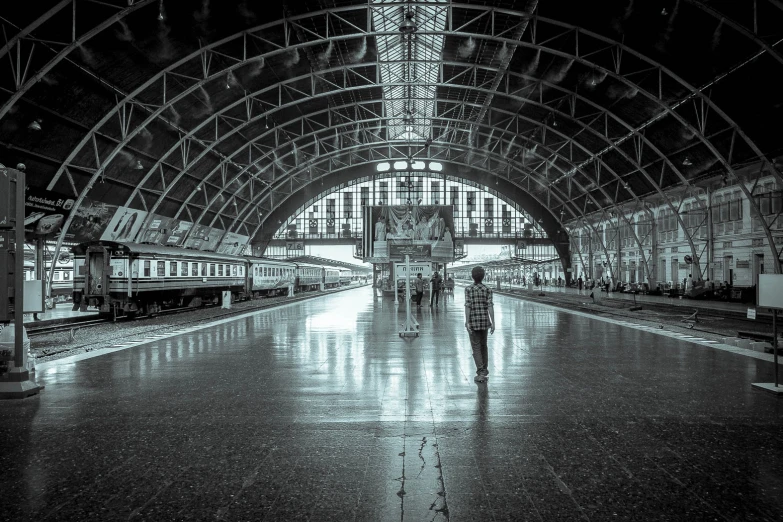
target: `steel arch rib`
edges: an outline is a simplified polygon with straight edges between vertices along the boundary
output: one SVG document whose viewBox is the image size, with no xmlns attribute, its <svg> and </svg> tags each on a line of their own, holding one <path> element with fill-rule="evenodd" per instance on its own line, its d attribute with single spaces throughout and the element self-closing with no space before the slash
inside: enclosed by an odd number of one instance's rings
<svg viewBox="0 0 783 522">
<path fill-rule="evenodd" d="M 42 67 L 0 107 L 0 120 L 4 117 L 10 108 L 36 83 L 48 72 L 59 63 L 66 58 L 71 51 L 88 41 L 94 36 L 126 16 L 127 15 L 150 4 L 154 4 L 156 0 L 138 0 L 137 2 L 130 5 L 93 28 L 88 31 L 57 53 L 54 58 Z M 54 9 L 60 10 L 63 6 L 61 4 Z M 64 3 L 71 3 L 70 0 Z M 35 30 L 34 26 L 30 31 Z M 0 53 L 1 57 L 5 53 Z"/>
<path fill-rule="evenodd" d="M 557 25 L 569 27 L 594 38 L 600 39 L 611 42 L 614 45 L 623 46 L 624 50 L 630 53 L 635 55 L 646 62 L 651 63 L 651 60 L 636 53 L 631 49 L 625 47 L 618 43 L 590 33 L 579 28 L 558 23 Z M 751 143 L 738 126 L 725 117 L 725 114 L 707 100 L 707 101 L 716 112 L 720 113 L 724 120 L 732 124 L 734 129 L 746 142 Z M 657 68 L 667 73 L 671 77 L 677 80 L 682 84 L 687 86 L 688 85 L 677 78 L 659 64 L 655 64 Z M 460 6 L 455 4 L 451 6 L 452 9 L 457 8 L 463 7 L 468 8 L 476 8 L 476 6 Z M 338 39 L 351 39 L 356 38 L 356 35 L 352 35 L 348 36 L 343 36 Z M 315 15 L 303 15 L 299 17 L 300 19 L 313 17 Z M 489 38 L 485 35 L 475 35 L 476 37 L 481 38 Z M 242 36 L 246 34 L 253 31 L 253 30 L 241 32 Z M 203 51 L 198 51 L 200 52 L 194 53 L 194 56 L 200 56 Z M 757 148 L 755 148 L 755 152 L 761 156 Z M 493 38 L 499 41 L 503 41 L 504 39 Z M 695 92 L 692 87 L 690 86 L 691 92 Z M 214 46 L 221 44 L 221 42 L 217 42 Z M 327 10 L 326 12 L 332 12 L 335 10 Z M 553 52 L 553 50 L 547 49 L 548 52 Z M 358 33 L 360 34 L 364 34 L 366 35 L 371 33 Z M 271 26 L 275 24 L 267 24 Z M 304 47 L 304 43 L 303 45 L 298 47 Z M 283 50 L 279 50 L 281 51 L 276 52 L 283 52 Z M 308 45 L 313 43 L 309 42 Z M 345 10 L 351 10 L 346 8 Z M 546 21 L 548 20 L 542 19 L 540 19 Z M 185 63 L 183 59 L 182 63 Z M 225 72 L 225 68 L 222 72 Z M 573 55 L 567 55 L 570 56 L 575 56 Z M 553 21 L 549 23 L 554 23 Z M 316 44 L 318 41 L 315 41 Z M 126 98 L 127 101 L 129 98 Z M 644 91 L 643 89 L 640 91 Z"/>
</svg>

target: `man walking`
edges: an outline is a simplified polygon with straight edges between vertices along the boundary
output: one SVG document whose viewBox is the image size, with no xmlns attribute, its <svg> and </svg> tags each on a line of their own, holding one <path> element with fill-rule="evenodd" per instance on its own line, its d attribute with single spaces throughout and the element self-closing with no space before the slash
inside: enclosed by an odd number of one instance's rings
<svg viewBox="0 0 783 522">
<path fill-rule="evenodd" d="M 475 382 L 485 382 L 488 377 L 488 348 L 487 343 L 488 333 L 494 333 L 495 328 L 494 311 L 492 292 L 483 282 L 485 271 L 482 266 L 475 266 L 471 273 L 474 283 L 465 289 L 465 326 L 468 331 L 472 349 L 473 358 L 477 368 Z"/>
<path fill-rule="evenodd" d="M 431 279 L 432 288 L 431 291 L 431 299 L 430 306 L 432 307 L 434 301 L 436 308 L 439 303 L 439 294 L 442 284 L 442 279 L 437 270 L 436 270 L 433 275 Z"/>
<path fill-rule="evenodd" d="M 421 302 L 424 292 L 424 282 L 421 273 L 417 273 L 417 277 L 414 281 L 414 285 L 417 293 L 416 298 L 417 308 L 421 308 Z"/>
</svg>

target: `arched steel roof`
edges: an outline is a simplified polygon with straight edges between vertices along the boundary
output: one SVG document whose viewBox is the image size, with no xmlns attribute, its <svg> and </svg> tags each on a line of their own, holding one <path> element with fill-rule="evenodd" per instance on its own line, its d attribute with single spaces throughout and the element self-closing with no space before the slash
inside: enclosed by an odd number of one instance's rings
<svg viewBox="0 0 783 522">
<path fill-rule="evenodd" d="M 62 0 L 0 7 L 5 39 L 0 50 L 0 162 L 27 164 L 29 184 L 92 199 L 130 206 L 251 236 L 254 242 L 266 242 L 275 231 L 277 221 L 312 195 L 351 176 L 367 176 L 360 166 L 382 160 L 432 157 L 453 168 L 450 174 L 491 183 L 496 178 L 534 207 L 528 209 L 551 232 L 640 209 L 653 200 L 677 210 L 671 194 L 695 193 L 725 178 L 746 180 L 747 164 L 783 182 L 776 158 L 782 154 L 777 130 L 783 108 L 774 79 L 783 69 L 783 4 L 776 0 L 719 3 L 702 0 L 529 1 L 491 0 L 482 2 L 349 0 L 287 1 L 260 9 L 243 0 L 187 3 L 162 0 Z M 751 212 L 759 212 L 750 196 Z"/>
</svg>

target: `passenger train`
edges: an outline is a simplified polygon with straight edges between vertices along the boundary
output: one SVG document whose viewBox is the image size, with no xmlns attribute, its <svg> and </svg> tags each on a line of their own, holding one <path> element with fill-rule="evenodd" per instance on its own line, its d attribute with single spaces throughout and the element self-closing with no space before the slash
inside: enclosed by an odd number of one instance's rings
<svg viewBox="0 0 783 522">
<path fill-rule="evenodd" d="M 61 255 L 56 262 L 51 288 L 51 292 L 50 296 L 54 298 L 61 297 L 71 297 L 74 289 L 73 282 L 73 262 L 69 255 Z M 25 280 L 31 280 L 35 279 L 35 266 L 33 262 L 26 259 L 24 263 Z M 47 280 L 50 275 L 51 265 L 51 261 L 45 262 L 45 272 Z"/>
<path fill-rule="evenodd" d="M 177 307 L 197 307 L 209 302 L 220 303 L 225 292 L 230 292 L 232 302 L 266 296 L 287 295 L 290 288 L 297 292 L 350 284 L 353 272 L 348 269 L 254 257 L 239 256 L 162 246 L 108 241 L 93 241 L 73 247 L 74 284 L 73 310 L 97 307 L 102 315 L 118 316 L 156 313 L 163 309 Z"/>
</svg>

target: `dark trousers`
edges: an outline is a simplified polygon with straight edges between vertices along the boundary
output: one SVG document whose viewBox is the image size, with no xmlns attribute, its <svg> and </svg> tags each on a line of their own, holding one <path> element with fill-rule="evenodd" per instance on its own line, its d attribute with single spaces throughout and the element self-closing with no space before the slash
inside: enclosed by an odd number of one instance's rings
<svg viewBox="0 0 783 522">
<path fill-rule="evenodd" d="M 434 288 L 435 286 L 434 284 L 433 287 L 431 294 L 431 298 L 430 303 L 432 306 L 433 302 L 437 305 L 439 302 L 439 292 L 438 290 Z"/>
<path fill-rule="evenodd" d="M 417 291 L 416 300 L 417 306 L 419 306 L 421 305 L 421 301 L 424 294 L 424 292 L 422 291 Z"/>
<path fill-rule="evenodd" d="M 488 334 L 488 330 L 469 330 L 469 336 L 472 349 L 472 353 L 477 370 L 486 370 L 488 363 L 488 348 L 487 344 Z"/>
</svg>

